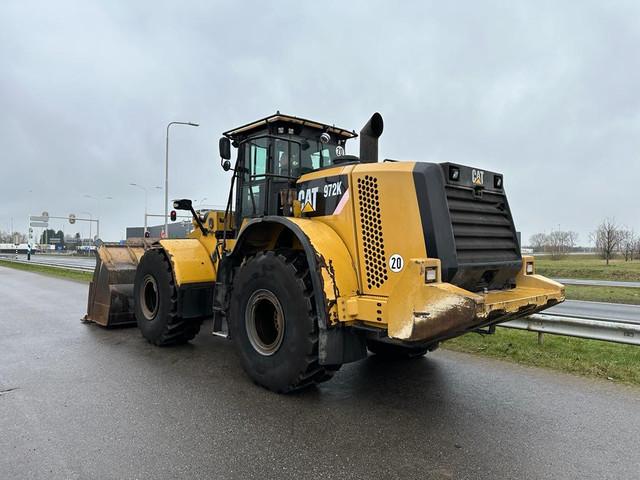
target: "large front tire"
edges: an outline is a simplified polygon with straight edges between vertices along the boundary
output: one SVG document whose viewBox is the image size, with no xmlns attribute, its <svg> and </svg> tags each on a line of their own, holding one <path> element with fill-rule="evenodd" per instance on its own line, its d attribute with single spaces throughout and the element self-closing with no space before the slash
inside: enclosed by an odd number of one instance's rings
<svg viewBox="0 0 640 480">
<path fill-rule="evenodd" d="M 135 317 L 142 334 L 150 343 L 160 346 L 165 346 L 184 343 L 194 338 L 199 331 L 202 321 L 201 319 L 192 319 L 186 320 L 177 315 L 178 296 L 169 261 L 162 249 L 151 249 L 144 254 L 137 268 L 134 285 Z"/>
<path fill-rule="evenodd" d="M 330 379 L 339 366 L 320 366 L 318 359 L 318 321 L 309 270 L 304 255 L 298 252 L 289 251 L 277 254 L 270 251 L 249 258 L 241 267 L 234 280 L 230 303 L 230 332 L 246 372 L 256 383 L 270 390 L 280 393 L 285 393 Z"/>
</svg>

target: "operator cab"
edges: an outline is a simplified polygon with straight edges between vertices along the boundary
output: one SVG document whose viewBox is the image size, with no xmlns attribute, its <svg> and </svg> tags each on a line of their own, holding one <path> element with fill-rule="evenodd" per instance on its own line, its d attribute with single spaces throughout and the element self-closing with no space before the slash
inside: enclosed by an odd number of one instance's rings
<svg viewBox="0 0 640 480">
<path fill-rule="evenodd" d="M 296 182 L 301 175 L 331 166 L 349 157 L 344 157 L 346 140 L 358 137 L 355 132 L 309 120 L 277 113 L 276 114 L 223 133 L 224 137 L 220 140 L 220 153 L 224 161 L 230 158 L 229 140 L 238 150 L 235 172 L 236 190 L 236 227 L 240 226 L 243 218 L 258 217 L 269 215 L 288 215 L 287 206 L 291 201 Z M 230 163 L 222 164 L 225 169 L 230 169 Z"/>
</svg>

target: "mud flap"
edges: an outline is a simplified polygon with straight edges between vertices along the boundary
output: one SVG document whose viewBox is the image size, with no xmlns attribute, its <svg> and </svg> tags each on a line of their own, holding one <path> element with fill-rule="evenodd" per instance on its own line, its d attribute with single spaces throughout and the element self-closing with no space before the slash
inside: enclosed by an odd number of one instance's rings
<svg viewBox="0 0 640 480">
<path fill-rule="evenodd" d="M 367 357 L 367 353 L 366 342 L 364 336 L 350 328 L 346 328 L 334 327 L 329 329 L 321 327 L 319 331 L 319 363 L 322 365 L 338 365 L 357 361 Z"/>
</svg>

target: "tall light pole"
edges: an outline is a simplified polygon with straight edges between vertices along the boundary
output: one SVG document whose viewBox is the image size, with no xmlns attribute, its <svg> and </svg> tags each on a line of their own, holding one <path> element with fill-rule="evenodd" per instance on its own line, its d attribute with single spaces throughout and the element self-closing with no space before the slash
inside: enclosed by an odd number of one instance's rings
<svg viewBox="0 0 640 480">
<path fill-rule="evenodd" d="M 113 200 L 113 196 L 107 196 L 99 198 L 93 196 L 85 193 L 84 197 L 96 200 L 98 208 L 98 216 L 96 219 L 97 228 L 97 232 L 96 234 L 99 239 L 100 235 L 100 227 L 99 216 L 101 213 L 101 199 L 108 200 Z"/>
<path fill-rule="evenodd" d="M 147 222 L 148 214 L 148 191 L 147 187 L 144 186 L 139 184 L 133 183 L 128 184 L 132 186 L 142 189 L 145 193 L 145 209 L 144 214 L 145 212 L 144 221 L 144 234 L 146 235 L 148 229 L 147 226 L 148 220 Z M 161 189 L 163 188 L 159 186 L 155 186 L 153 188 L 157 189 Z"/>
<path fill-rule="evenodd" d="M 78 213 L 90 215 L 89 216 L 90 220 L 90 229 L 89 236 L 92 241 L 92 226 L 93 220 L 92 215 L 90 212 L 82 211 Z"/>
<path fill-rule="evenodd" d="M 197 204 L 198 208 L 202 208 L 202 206 L 204 202 L 204 201 L 208 199 L 208 197 L 204 197 L 198 201 Z"/>
<path fill-rule="evenodd" d="M 167 124 L 166 131 L 166 138 L 165 161 L 165 198 L 164 202 L 165 204 L 164 215 L 165 219 L 164 230 L 164 234 L 165 238 L 168 238 L 168 180 L 169 158 L 169 130 L 172 125 L 185 125 L 189 126 L 198 127 L 199 124 L 191 122 L 184 122 L 174 121 Z"/>
</svg>

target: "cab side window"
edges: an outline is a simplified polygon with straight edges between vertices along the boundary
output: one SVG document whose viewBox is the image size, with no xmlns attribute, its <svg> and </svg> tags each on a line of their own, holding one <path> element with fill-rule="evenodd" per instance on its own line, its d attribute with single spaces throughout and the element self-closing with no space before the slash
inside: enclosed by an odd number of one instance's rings
<svg viewBox="0 0 640 480">
<path fill-rule="evenodd" d="M 249 170 L 244 172 L 246 176 L 248 174 L 249 178 L 245 177 L 248 181 L 256 179 L 255 177 L 264 177 L 267 171 L 268 151 L 268 138 L 261 138 L 247 144 L 246 158 L 248 161 L 245 167 Z"/>
<path fill-rule="evenodd" d="M 245 147 L 245 169 L 243 177 L 242 196 L 242 216 L 246 217 L 259 216 L 264 214 L 265 207 L 263 191 L 265 187 L 265 174 L 267 173 L 268 157 L 268 138 L 261 138 L 247 143 Z"/>
</svg>

